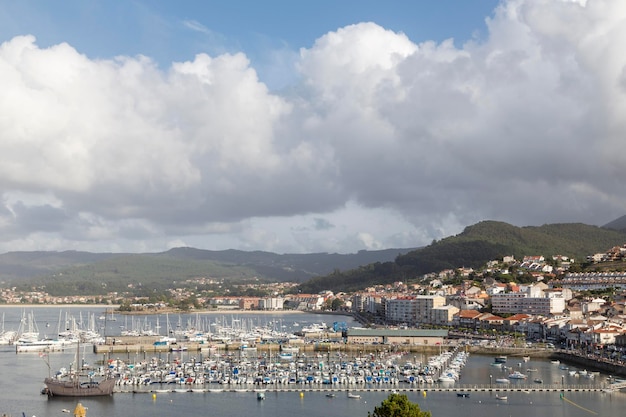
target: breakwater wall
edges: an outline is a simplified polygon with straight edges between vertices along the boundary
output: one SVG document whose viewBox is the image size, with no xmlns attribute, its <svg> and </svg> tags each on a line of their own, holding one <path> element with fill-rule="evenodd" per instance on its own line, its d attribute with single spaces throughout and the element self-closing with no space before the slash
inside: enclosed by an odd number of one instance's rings
<svg viewBox="0 0 626 417">
<path fill-rule="evenodd" d="M 579 367 L 584 369 L 597 370 L 615 376 L 619 376 L 623 377 L 626 376 L 626 366 L 622 364 L 600 358 L 588 357 L 581 355 L 569 353 L 566 351 L 555 351 L 552 356 L 554 358 L 564 362 L 576 364 Z"/>
<path fill-rule="evenodd" d="M 616 376 L 626 376 L 626 365 L 604 359 L 595 357 L 591 357 L 563 350 L 536 348 L 512 348 L 472 346 L 467 350 L 471 353 L 476 354 L 497 356 L 500 355 L 505 355 L 513 358 L 518 357 L 529 356 L 533 358 L 540 358 L 553 360 L 557 360 L 575 365 L 582 369 L 595 370 L 610 374 Z"/>
<path fill-rule="evenodd" d="M 94 345 L 93 350 L 97 354 L 110 353 L 158 353 L 174 351 L 207 352 L 233 352 L 246 350 L 242 343 L 215 343 L 183 342 L 175 344 L 158 344 L 158 337 L 144 336 L 127 336 L 125 337 L 107 338 L 105 344 Z M 315 342 L 301 339 L 297 342 L 285 346 L 298 347 L 300 353 L 317 352 L 342 352 L 354 355 L 400 351 L 415 353 L 436 354 L 449 348 L 445 346 L 423 345 L 404 345 L 358 344 L 339 342 Z M 274 343 L 259 343 L 253 346 L 257 352 L 271 354 L 281 352 L 281 345 Z"/>
</svg>

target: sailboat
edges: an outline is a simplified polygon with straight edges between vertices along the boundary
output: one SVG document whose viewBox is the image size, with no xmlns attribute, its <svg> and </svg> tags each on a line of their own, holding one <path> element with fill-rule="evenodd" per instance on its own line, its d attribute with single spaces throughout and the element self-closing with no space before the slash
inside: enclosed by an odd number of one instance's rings
<svg viewBox="0 0 626 417">
<path fill-rule="evenodd" d="M 103 396 L 112 395 L 116 380 L 108 375 L 101 379 L 96 379 L 93 371 L 86 375 L 81 375 L 82 367 L 79 366 L 79 362 L 80 342 L 77 345 L 75 364 L 76 370 L 72 372 L 66 377 L 48 377 L 43 380 L 46 387 L 43 391 L 50 397 L 54 396 L 75 397 L 82 397 Z"/>
</svg>

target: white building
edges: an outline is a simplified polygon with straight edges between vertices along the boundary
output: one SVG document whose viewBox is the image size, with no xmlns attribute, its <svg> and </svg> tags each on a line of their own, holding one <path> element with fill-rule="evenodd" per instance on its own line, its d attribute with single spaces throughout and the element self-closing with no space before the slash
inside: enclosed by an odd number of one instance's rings
<svg viewBox="0 0 626 417">
<path fill-rule="evenodd" d="M 385 311 L 385 317 L 388 322 L 403 323 L 413 325 L 419 323 L 433 323 L 433 309 L 444 306 L 445 304 L 445 298 L 440 296 L 416 296 L 412 297 L 407 297 L 390 299 L 386 300 Z"/>
<path fill-rule="evenodd" d="M 451 325 L 454 317 L 460 310 L 456 307 L 452 305 L 446 305 L 439 307 L 432 308 L 431 319 L 432 320 L 431 324 L 442 325 Z"/>
<path fill-rule="evenodd" d="M 507 313 L 516 314 L 541 315 L 546 316 L 556 314 L 561 314 L 565 309 L 565 299 L 562 297 L 529 297 L 527 293 L 518 292 L 514 293 L 508 293 L 496 294 L 491 297 L 492 307 L 492 313 L 497 314 Z"/>
<path fill-rule="evenodd" d="M 261 310 L 282 310 L 284 306 L 284 299 L 282 298 L 263 298 L 259 300 L 258 308 Z"/>
</svg>

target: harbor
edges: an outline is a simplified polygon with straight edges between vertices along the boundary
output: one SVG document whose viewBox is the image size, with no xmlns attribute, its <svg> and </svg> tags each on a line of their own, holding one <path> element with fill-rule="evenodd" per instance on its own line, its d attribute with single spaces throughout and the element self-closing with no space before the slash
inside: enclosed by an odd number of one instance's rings
<svg viewBox="0 0 626 417">
<path fill-rule="evenodd" d="M 491 413 L 489 407 L 520 406 L 527 411 L 520 414 L 515 409 L 507 410 L 507 416 L 524 417 L 529 411 L 528 406 L 538 413 L 547 412 L 556 406 L 569 407 L 568 400 L 610 416 L 626 402 L 626 394 L 620 388 L 620 379 L 613 374 L 562 359 L 553 364 L 552 352 L 542 350 L 514 349 L 478 350 L 473 346 L 450 345 L 440 346 L 421 346 L 337 343 L 333 332 L 323 333 L 318 341 L 313 338 L 284 339 L 281 343 L 262 342 L 257 343 L 214 340 L 202 343 L 182 340 L 155 348 L 154 342 L 167 333 L 162 328 L 161 335 L 121 336 L 125 318 L 116 321 L 107 321 L 106 339 L 102 343 L 80 345 L 80 365 L 96 377 L 109 373 L 117 379 L 113 395 L 81 399 L 92 415 L 116 415 L 124 412 L 142 417 L 166 413 L 196 412 L 209 406 L 239 414 L 273 415 L 283 417 L 290 415 L 312 415 L 310 410 L 324 405 L 324 413 L 330 416 L 364 415 L 391 393 L 404 393 L 423 408 L 439 415 L 450 415 L 461 406 L 473 417 Z M 29 415 L 54 415 L 75 406 L 75 399 L 60 397 L 50 398 L 40 394 L 47 374 L 74 370 L 76 349 L 42 353 L 16 353 L 12 346 L 0 346 L 0 364 L 16 387 L 11 405 L 5 410 L 17 416 L 25 409 Z M 229 316 L 227 322 L 246 322 L 291 333 L 316 323 L 350 320 L 342 317 L 282 313 L 271 316 Z M 51 322 L 59 316 L 59 309 L 37 309 L 37 322 Z M 6 309 L 6 326 L 12 328 L 22 318 L 19 310 Z M 155 328 L 157 317 L 141 318 L 144 328 Z M 182 316 L 182 323 L 198 323 L 194 315 Z M 223 317 L 209 316 L 204 321 L 226 323 Z M 508 379 L 516 371 L 528 375 L 526 379 Z M 73 310 L 73 315 L 86 317 L 87 308 Z M 460 353 L 467 355 L 461 361 L 454 363 Z M 171 350 L 185 344 L 188 350 Z M 496 366 L 496 358 L 506 361 Z M 211 325 L 216 335 L 218 326 Z M 495 381 L 508 380 L 506 385 Z M 174 328 L 187 329 L 186 325 Z"/>
</svg>

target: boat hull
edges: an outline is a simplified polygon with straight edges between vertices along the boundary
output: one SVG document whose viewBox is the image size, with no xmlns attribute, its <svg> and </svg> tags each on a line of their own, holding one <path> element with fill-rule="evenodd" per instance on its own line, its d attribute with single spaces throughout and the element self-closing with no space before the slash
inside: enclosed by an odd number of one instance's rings
<svg viewBox="0 0 626 417">
<path fill-rule="evenodd" d="M 71 397 L 87 397 L 112 395 L 115 384 L 115 379 L 112 378 L 104 380 L 100 382 L 90 382 L 78 384 L 72 381 L 65 381 L 52 378 L 46 378 L 44 382 L 46 386 L 48 396 Z"/>
</svg>

